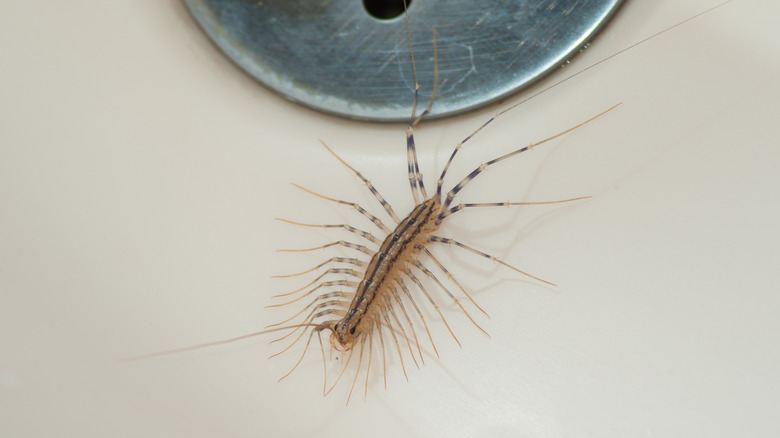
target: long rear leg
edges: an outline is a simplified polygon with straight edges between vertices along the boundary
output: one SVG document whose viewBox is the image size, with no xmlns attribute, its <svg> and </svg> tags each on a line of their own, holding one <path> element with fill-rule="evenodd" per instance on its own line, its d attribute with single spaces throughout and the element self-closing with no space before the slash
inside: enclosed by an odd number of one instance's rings
<svg viewBox="0 0 780 438">
<path fill-rule="evenodd" d="M 446 211 L 440 214 L 439 217 L 443 219 L 466 208 L 481 207 L 500 207 L 517 206 L 540 205 L 547 205 L 571 202 L 590 198 L 590 195 L 562 200 L 554 201 L 537 201 L 515 202 L 509 202 L 511 201 L 503 202 L 481 203 L 462 203 L 450 208 Z"/>
<path fill-rule="evenodd" d="M 464 178 L 447 193 L 446 199 L 442 202 L 441 212 L 435 221 L 439 224 L 448 213 L 452 202 L 455 196 L 470 182 L 487 168 L 498 163 L 521 153 L 532 149 L 575 130 L 604 115 L 621 104 L 619 103 L 591 118 L 572 127 L 540 141 L 526 146 L 482 164 L 476 168 Z M 446 167 L 440 178 L 439 184 L 443 181 L 446 171 Z"/>
<path fill-rule="evenodd" d="M 504 114 L 529 101 L 570 80 L 620 55 L 655 38 L 673 29 L 681 26 L 731 2 L 731 0 L 727 0 L 711 7 L 687 19 L 666 28 L 636 42 L 595 63 L 588 66 L 550 85 L 522 100 L 504 109 L 496 114 L 481 125 L 474 131 L 466 137 L 455 147 L 442 172 L 437 182 L 437 198 L 441 200 L 442 189 L 444 178 L 454 158 L 463 145 L 495 120 Z"/>
<path fill-rule="evenodd" d="M 416 66 L 412 44 L 411 32 L 408 14 L 405 9 L 408 42 L 413 69 L 414 81 L 414 93 L 411 118 L 410 124 L 406 131 L 407 147 L 408 175 L 411 189 L 415 204 L 419 204 L 427 198 L 427 194 L 424 187 L 423 178 L 419 168 L 418 160 L 414 138 L 414 130 L 424 116 L 429 113 L 434 102 L 437 88 L 438 78 L 438 54 L 437 47 L 436 30 L 433 31 L 434 69 L 434 80 L 432 90 L 431 98 L 427 107 L 419 116 L 416 116 L 416 109 L 419 92 L 419 85 Z"/>
</svg>

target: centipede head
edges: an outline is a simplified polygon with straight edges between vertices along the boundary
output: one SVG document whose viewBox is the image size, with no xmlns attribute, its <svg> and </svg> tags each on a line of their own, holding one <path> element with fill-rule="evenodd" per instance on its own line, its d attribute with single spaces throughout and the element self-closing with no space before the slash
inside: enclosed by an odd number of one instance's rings
<svg viewBox="0 0 780 438">
<path fill-rule="evenodd" d="M 346 317 L 334 325 L 332 333 L 330 337 L 331 346 L 338 351 L 345 352 L 351 350 L 362 331 L 359 326 L 361 321 Z"/>
</svg>

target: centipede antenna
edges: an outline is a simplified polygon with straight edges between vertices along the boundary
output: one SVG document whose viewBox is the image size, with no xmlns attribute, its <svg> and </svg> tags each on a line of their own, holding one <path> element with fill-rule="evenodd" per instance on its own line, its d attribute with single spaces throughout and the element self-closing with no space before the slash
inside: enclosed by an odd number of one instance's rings
<svg viewBox="0 0 780 438">
<path fill-rule="evenodd" d="M 208 348 L 216 346 L 228 344 L 259 336 L 300 326 L 305 326 L 326 329 L 332 329 L 318 324 L 300 324 L 295 326 L 281 327 L 268 330 L 264 330 L 236 337 L 189 346 L 136 356 L 120 359 L 119 362 L 133 362 L 182 353 L 190 351 Z"/>
<path fill-rule="evenodd" d="M 336 306 L 342 303 L 342 300 L 328 300 L 331 298 L 342 298 L 346 295 L 340 291 L 336 291 L 316 297 L 305 307 L 287 319 L 278 323 L 266 325 L 265 329 L 269 329 L 273 327 L 280 326 L 285 324 L 299 316 L 304 312 L 309 309 L 311 310 L 305 321 L 309 321 L 316 316 L 323 316 L 323 312 L 317 313 L 320 309 L 332 306 Z M 289 336 L 289 334 L 270 342 L 272 343 L 276 342 Z M 296 325 L 294 331 L 302 327 L 301 325 Z M 323 301 L 319 304 L 315 305 L 318 301 Z"/>
</svg>

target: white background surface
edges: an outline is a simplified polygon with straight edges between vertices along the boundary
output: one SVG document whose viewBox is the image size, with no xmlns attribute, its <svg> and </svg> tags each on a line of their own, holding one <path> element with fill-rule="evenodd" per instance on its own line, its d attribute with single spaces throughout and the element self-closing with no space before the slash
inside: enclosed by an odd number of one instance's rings
<svg viewBox="0 0 780 438">
<path fill-rule="evenodd" d="M 328 223 L 361 221 L 345 211 L 290 187 L 291 180 L 330 195 L 372 205 L 353 176 L 327 155 L 317 139 L 323 139 L 368 176 L 401 213 L 411 207 L 405 175 L 403 126 L 349 122 L 301 108 L 260 87 L 230 63 L 208 42 L 179 1 L 74 2 L 6 2 L 0 21 L 0 387 L 0 435 L 9 437 L 76 436 L 127 437 L 396 436 L 777 436 L 780 401 L 780 324 L 778 204 L 780 57 L 776 27 L 780 4 L 772 0 L 738 0 L 602 65 L 504 116 L 472 143 L 452 173 L 461 176 L 481 161 L 567 128 L 620 101 L 624 105 L 603 118 L 496 171 L 463 192 L 468 201 L 545 200 L 592 194 L 592 200 L 567 207 L 489 211 L 464 215 L 442 232 L 484 249 L 560 285 L 549 289 L 444 247 L 439 252 L 492 317 L 478 320 L 493 336 L 488 340 L 451 307 L 445 310 L 464 347 L 459 350 L 438 323 L 433 328 L 442 359 L 410 372 L 407 384 L 395 362 L 387 390 L 374 378 L 365 401 L 359 395 L 345 408 L 346 389 L 321 397 L 321 366 L 314 354 L 287 380 L 277 383 L 293 356 L 270 362 L 269 338 L 133 364 L 116 363 L 119 358 L 254 332 L 285 314 L 264 309 L 272 295 L 295 285 L 268 277 L 304 269 L 323 257 L 276 254 L 275 249 L 323 244 L 327 235 L 275 222 L 274 217 Z M 715 4 L 704 0 L 631 2 L 592 48 L 561 74 L 566 75 Z M 463 116 L 424 124 L 417 141 L 428 186 L 454 144 L 503 106 L 498 105 Z"/>
</svg>

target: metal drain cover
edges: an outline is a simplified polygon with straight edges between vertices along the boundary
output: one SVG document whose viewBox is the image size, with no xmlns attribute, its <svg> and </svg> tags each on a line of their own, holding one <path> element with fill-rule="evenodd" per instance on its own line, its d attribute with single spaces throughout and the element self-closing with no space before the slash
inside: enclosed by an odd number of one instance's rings
<svg viewBox="0 0 780 438">
<path fill-rule="evenodd" d="M 203 29 L 228 57 L 256 79 L 290 99 L 315 109 L 352 118 L 380 121 L 409 120 L 414 82 L 404 16 L 379 20 L 368 13 L 361 0 L 184 0 Z M 616 11 L 622 0 L 538 0 L 413 0 L 408 10 L 420 86 L 420 101 L 424 107 L 429 99 L 434 75 L 433 28 L 437 31 L 439 90 L 431 116 L 451 115 L 484 105 L 517 91 L 563 63 L 586 43 Z"/>
</svg>

